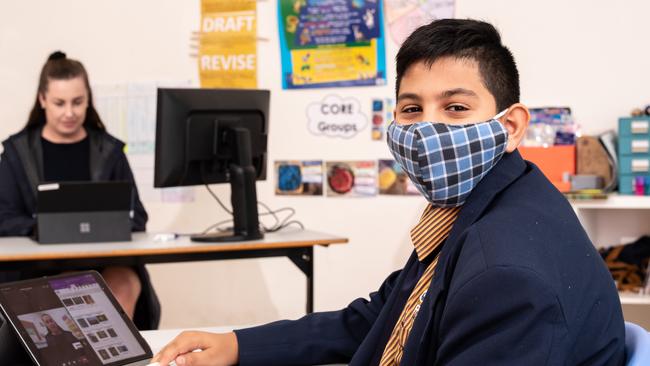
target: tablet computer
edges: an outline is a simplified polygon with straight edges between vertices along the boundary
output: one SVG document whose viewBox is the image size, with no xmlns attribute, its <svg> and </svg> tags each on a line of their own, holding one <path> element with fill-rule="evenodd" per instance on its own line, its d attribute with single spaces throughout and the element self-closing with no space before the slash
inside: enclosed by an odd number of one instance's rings
<svg viewBox="0 0 650 366">
<path fill-rule="evenodd" d="M 131 212 L 133 204 L 133 186 L 131 182 L 111 181 L 109 182 L 67 182 L 42 184 L 38 186 L 37 196 L 36 225 L 35 233 L 39 243 L 44 244 L 90 242 L 131 241 Z"/>
<path fill-rule="evenodd" d="M 85 271 L 43 278 L 0 284 L 0 308 L 5 321 L 10 324 L 14 334 L 35 365 L 40 366 L 125 366 L 147 365 L 152 356 L 152 351 L 133 323 L 119 305 L 99 273 L 92 271 Z"/>
</svg>

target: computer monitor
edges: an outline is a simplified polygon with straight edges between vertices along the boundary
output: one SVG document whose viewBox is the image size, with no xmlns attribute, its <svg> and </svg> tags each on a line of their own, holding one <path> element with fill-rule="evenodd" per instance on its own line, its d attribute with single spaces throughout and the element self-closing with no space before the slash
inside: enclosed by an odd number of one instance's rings
<svg viewBox="0 0 650 366">
<path fill-rule="evenodd" d="M 192 240 L 209 242 L 255 240 L 263 237 L 259 224 L 255 181 L 266 179 L 266 159 L 270 92 L 266 90 L 190 89 L 173 89 L 159 88 L 157 96 L 157 118 L 155 152 L 154 187 L 167 187 L 225 183 L 230 182 L 233 214 L 233 232 L 191 236 Z"/>
</svg>

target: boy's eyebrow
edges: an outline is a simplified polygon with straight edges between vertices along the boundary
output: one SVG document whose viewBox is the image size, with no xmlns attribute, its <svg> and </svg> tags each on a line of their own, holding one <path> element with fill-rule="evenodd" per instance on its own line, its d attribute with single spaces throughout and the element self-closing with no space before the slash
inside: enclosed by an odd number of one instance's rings
<svg viewBox="0 0 650 366">
<path fill-rule="evenodd" d="M 418 101 L 422 99 L 420 96 L 414 93 L 403 93 L 398 96 L 397 101 L 398 102 L 404 99 L 412 99 Z"/>
<path fill-rule="evenodd" d="M 462 95 L 472 97 L 477 97 L 478 95 L 473 91 L 468 89 L 462 88 L 454 88 L 456 89 L 452 89 L 442 92 L 437 98 L 438 100 L 452 97 L 458 95 Z"/>
</svg>

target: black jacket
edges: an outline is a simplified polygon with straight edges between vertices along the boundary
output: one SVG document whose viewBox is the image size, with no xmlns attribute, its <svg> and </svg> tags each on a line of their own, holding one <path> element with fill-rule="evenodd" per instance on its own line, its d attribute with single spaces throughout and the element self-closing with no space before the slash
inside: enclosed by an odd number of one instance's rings
<svg viewBox="0 0 650 366">
<path fill-rule="evenodd" d="M 43 181 L 43 153 L 41 143 L 41 128 L 27 128 L 3 141 L 4 150 L 0 158 L 0 236 L 28 236 L 33 234 L 35 224 L 36 192 L 38 184 Z M 132 227 L 133 231 L 144 231 L 148 217 L 138 195 L 133 175 L 124 152 L 124 143 L 103 131 L 87 129 L 90 142 L 90 175 L 92 181 L 128 181 L 133 182 L 134 197 Z M 157 329 L 160 316 L 160 306 L 146 270 L 144 266 L 135 267 L 142 283 L 142 293 L 136 306 L 135 322 L 139 329 Z M 0 272 L 0 281 L 20 280 L 26 277 L 26 273 Z"/>
<path fill-rule="evenodd" d="M 36 191 L 38 184 L 43 181 L 43 153 L 41 143 L 41 128 L 23 129 L 3 142 L 4 150 L 0 159 L 0 236 L 22 236 L 31 235 L 35 224 L 34 216 L 36 208 Z M 125 144 L 105 132 L 88 129 L 88 135 L 90 142 L 90 172 L 92 181 L 135 181 L 123 149 Z M 134 231 L 144 231 L 148 217 L 146 212 L 140 200 L 134 183 L 134 217 L 132 221 L 132 227 Z"/>
<path fill-rule="evenodd" d="M 577 219 L 570 205 L 534 165 L 525 162 L 517 152 L 506 155 L 476 187 L 462 208 L 449 236 L 443 245 L 435 272 L 406 344 L 400 366 L 467 365 L 623 365 L 625 361 L 624 323 L 618 295 L 610 274 Z M 239 344 L 240 365 L 289 366 L 348 362 L 352 366 L 377 365 L 377 355 L 381 353 L 394 324 L 389 318 L 394 309 L 405 302 L 396 289 L 402 288 L 404 276 L 418 260 L 414 253 L 403 269 L 389 276 L 379 290 L 367 299 L 357 299 L 344 310 L 312 314 L 295 321 L 284 321 L 236 331 Z"/>
</svg>

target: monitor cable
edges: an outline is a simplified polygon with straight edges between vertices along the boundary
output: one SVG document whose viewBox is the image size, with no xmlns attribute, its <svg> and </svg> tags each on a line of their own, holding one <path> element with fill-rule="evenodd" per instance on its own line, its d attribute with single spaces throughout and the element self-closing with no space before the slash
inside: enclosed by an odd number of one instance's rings
<svg viewBox="0 0 650 366">
<path fill-rule="evenodd" d="M 276 232 L 294 224 L 304 230 L 304 226 L 299 220 L 290 220 L 295 214 L 295 209 L 291 207 L 284 207 L 274 210 L 264 203 L 258 200 L 257 204 L 265 209 L 265 211 L 258 214 L 258 216 L 272 216 L 275 221 L 275 223 L 269 227 L 265 226 L 260 220 L 260 225 L 263 232 L 268 233 Z M 203 235 L 213 230 L 221 232 L 232 230 L 232 227 L 224 227 L 222 226 L 234 221 L 231 219 L 227 219 L 211 225 L 202 232 Z M 232 210 L 227 207 L 214 192 L 207 183 L 203 183 L 210 194 L 222 208 L 226 212 L 230 215 L 233 215 Z M 290 211 L 281 221 L 277 214 L 285 211 Z"/>
</svg>

